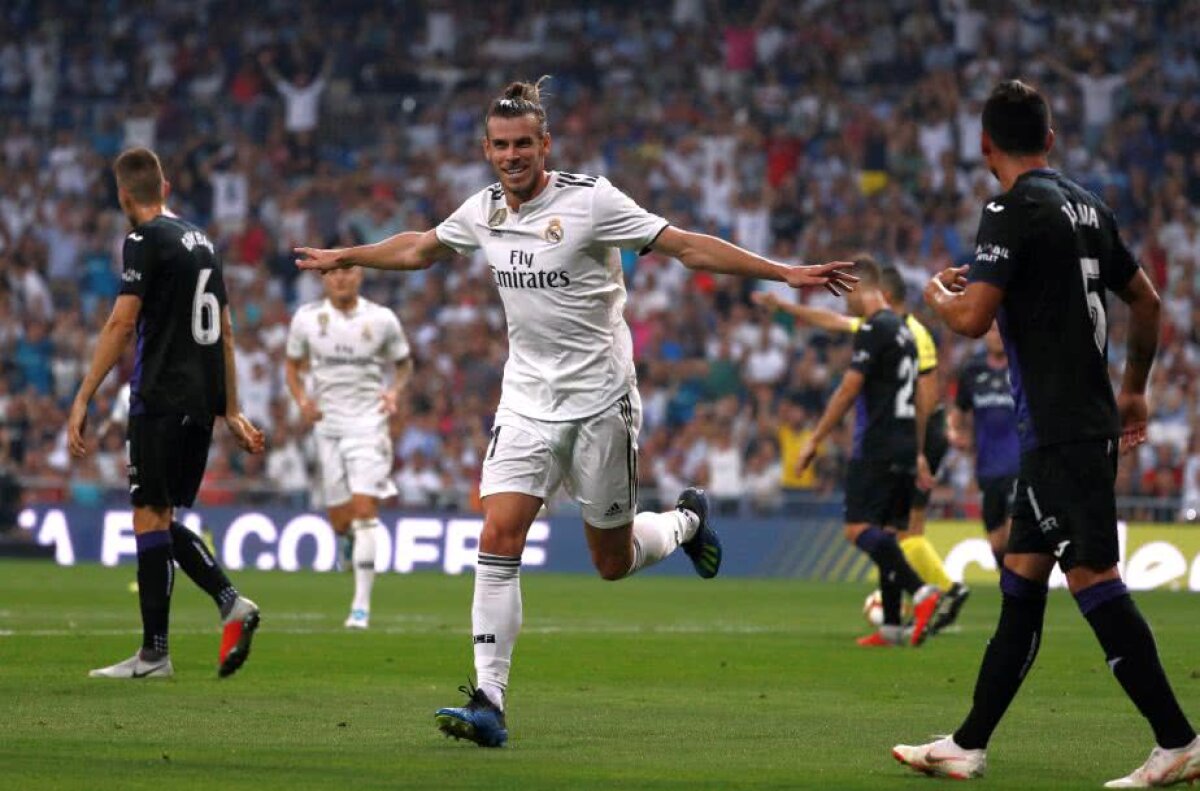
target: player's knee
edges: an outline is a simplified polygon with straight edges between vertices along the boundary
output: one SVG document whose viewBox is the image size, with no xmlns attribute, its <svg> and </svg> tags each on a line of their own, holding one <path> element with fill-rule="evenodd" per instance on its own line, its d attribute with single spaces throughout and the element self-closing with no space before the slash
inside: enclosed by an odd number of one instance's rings
<svg viewBox="0 0 1200 791">
<path fill-rule="evenodd" d="M 599 575 L 603 580 L 610 581 L 620 580 L 627 575 L 631 566 L 631 560 L 626 557 L 610 555 L 593 556 L 593 563 Z"/>
</svg>

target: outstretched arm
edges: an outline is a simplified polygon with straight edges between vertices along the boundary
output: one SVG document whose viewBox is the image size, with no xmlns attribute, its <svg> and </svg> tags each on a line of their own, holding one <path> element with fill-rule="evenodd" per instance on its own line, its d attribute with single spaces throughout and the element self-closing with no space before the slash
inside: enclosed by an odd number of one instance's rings
<svg viewBox="0 0 1200 791">
<path fill-rule="evenodd" d="M 110 316 L 101 330 L 89 369 L 82 382 L 70 410 L 67 429 L 69 450 L 73 456 L 81 457 L 87 452 L 83 436 L 89 403 L 101 383 L 119 359 L 135 332 L 142 301 L 140 297 L 123 293 L 116 298 Z"/>
<path fill-rule="evenodd" d="M 294 250 L 297 255 L 296 264 L 299 269 L 322 271 L 360 266 L 375 269 L 408 271 L 428 268 L 436 261 L 454 254 L 452 249 L 442 244 L 433 229 L 422 232 L 402 232 L 376 243 L 343 248 L 327 249 L 301 247 Z"/>
<path fill-rule="evenodd" d="M 781 300 L 776 293 L 760 291 L 751 295 L 752 302 L 768 309 L 781 311 L 796 318 L 800 323 L 828 331 L 847 334 L 855 332 L 856 324 L 852 318 L 829 309 L 795 304 Z"/>
<path fill-rule="evenodd" d="M 850 262 L 834 262 L 811 266 L 793 266 L 771 261 L 716 237 L 683 230 L 668 225 L 651 245 L 654 250 L 677 259 L 690 269 L 786 282 L 794 288 L 823 286 L 837 296 L 852 291 L 858 279 L 847 273 L 854 265 Z"/>
</svg>

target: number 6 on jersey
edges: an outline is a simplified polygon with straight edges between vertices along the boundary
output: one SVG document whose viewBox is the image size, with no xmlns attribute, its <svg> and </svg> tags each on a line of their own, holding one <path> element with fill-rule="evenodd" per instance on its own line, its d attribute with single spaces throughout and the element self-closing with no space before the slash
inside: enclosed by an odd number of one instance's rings
<svg viewBox="0 0 1200 791">
<path fill-rule="evenodd" d="M 213 269 L 209 268 L 199 269 L 192 306 L 192 335 L 198 345 L 207 346 L 216 343 L 220 338 L 221 330 L 219 318 L 219 304 L 216 296 L 205 290 Z"/>
</svg>

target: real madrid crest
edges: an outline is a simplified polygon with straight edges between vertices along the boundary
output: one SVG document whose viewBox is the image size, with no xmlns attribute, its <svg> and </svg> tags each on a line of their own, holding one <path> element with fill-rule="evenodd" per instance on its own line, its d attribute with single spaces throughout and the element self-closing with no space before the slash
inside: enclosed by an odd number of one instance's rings
<svg viewBox="0 0 1200 791">
<path fill-rule="evenodd" d="M 549 223 L 543 234 L 543 238 L 547 241 L 553 244 L 557 244 L 563 239 L 564 231 L 562 223 L 559 218 L 552 218 Z"/>
<path fill-rule="evenodd" d="M 488 220 L 488 226 L 494 228 L 504 223 L 507 218 L 507 209 L 504 207 L 499 207 L 492 212 Z"/>
<path fill-rule="evenodd" d="M 370 330 L 369 326 L 364 325 L 362 331 L 361 337 L 364 342 L 372 342 L 372 334 Z"/>
<path fill-rule="evenodd" d="M 320 312 L 317 317 L 320 332 L 319 333 L 321 337 L 326 337 L 330 318 L 328 313 Z"/>
</svg>

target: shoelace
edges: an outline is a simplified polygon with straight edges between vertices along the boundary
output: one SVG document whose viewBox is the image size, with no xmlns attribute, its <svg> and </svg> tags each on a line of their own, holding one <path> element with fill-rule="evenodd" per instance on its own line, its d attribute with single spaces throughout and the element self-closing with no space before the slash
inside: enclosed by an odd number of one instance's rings
<svg viewBox="0 0 1200 791">
<path fill-rule="evenodd" d="M 474 684 L 472 680 L 468 677 L 466 685 L 459 686 L 458 690 L 469 698 L 468 707 L 472 704 L 491 707 L 493 705 L 488 697 Z"/>
</svg>

